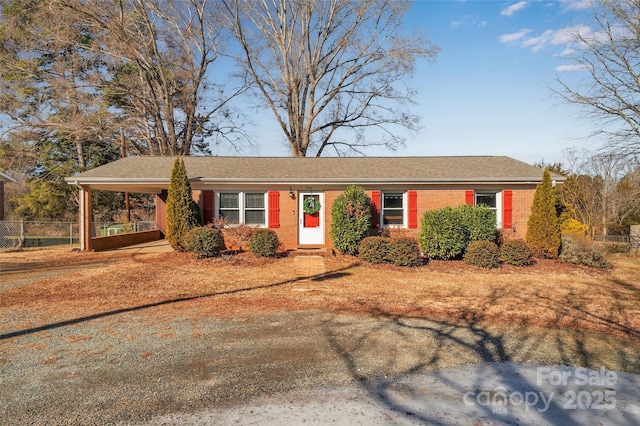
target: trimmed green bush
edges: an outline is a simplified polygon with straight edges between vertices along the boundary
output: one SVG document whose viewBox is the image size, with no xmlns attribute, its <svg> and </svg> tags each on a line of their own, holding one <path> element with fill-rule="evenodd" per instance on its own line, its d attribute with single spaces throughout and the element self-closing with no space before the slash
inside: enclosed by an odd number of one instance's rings
<svg viewBox="0 0 640 426">
<path fill-rule="evenodd" d="M 495 242 L 482 240 L 480 241 L 472 241 L 467 247 L 464 256 L 464 261 L 469 264 L 477 267 L 489 269 L 498 267 L 500 264 L 500 252 Z"/>
<path fill-rule="evenodd" d="M 561 239 L 560 226 L 556 206 L 556 195 L 550 177 L 549 171 L 545 169 L 541 184 L 537 185 L 534 197 L 531 213 L 527 226 L 526 240 L 529 245 L 537 256 L 547 258 L 557 258 L 561 243 Z"/>
<path fill-rule="evenodd" d="M 608 269 L 612 268 L 612 265 L 605 259 L 604 255 L 592 247 L 585 245 L 581 245 L 569 238 L 562 238 L 562 247 L 559 259 L 564 262 L 575 264 L 588 266 L 597 268 Z"/>
<path fill-rule="evenodd" d="M 369 263 L 375 264 L 390 263 L 391 243 L 391 239 L 387 237 L 372 236 L 363 239 L 359 246 L 359 257 Z"/>
<path fill-rule="evenodd" d="M 186 234 L 183 241 L 186 250 L 192 253 L 198 258 L 204 258 L 215 257 L 219 255 L 224 242 L 222 234 L 220 230 L 210 227 L 195 227 Z"/>
<path fill-rule="evenodd" d="M 357 185 L 349 185 L 342 194 L 336 198 L 332 206 L 331 214 L 332 220 L 330 234 L 334 247 L 340 252 L 344 254 L 357 255 L 360 243 L 369 234 L 371 226 L 371 201 L 361 186 Z"/>
<path fill-rule="evenodd" d="M 462 254 L 467 245 L 468 237 L 468 231 L 460 219 L 460 215 L 453 208 L 447 207 L 441 209 L 426 211 L 421 220 L 421 227 L 418 239 L 420 248 L 426 257 L 434 259 L 450 259 L 458 257 Z"/>
<path fill-rule="evenodd" d="M 259 257 L 275 257 L 278 251 L 279 245 L 279 241 L 276 232 L 270 229 L 255 229 L 249 240 L 249 248 L 250 252 Z"/>
<path fill-rule="evenodd" d="M 535 263 L 534 254 L 530 247 L 528 245 L 524 239 L 515 239 L 513 240 L 507 240 L 502 246 L 501 252 L 504 263 L 516 266 L 528 266 Z"/>
<path fill-rule="evenodd" d="M 362 240 L 359 247 L 359 257 L 368 263 L 377 264 L 393 264 L 397 266 L 403 266 L 414 267 L 422 265 L 422 260 L 416 239 L 406 238 L 399 238 L 395 239 L 386 237 L 372 236 Z"/>
<path fill-rule="evenodd" d="M 496 237 L 496 216 L 495 212 L 485 205 L 471 206 L 466 204 L 453 209 L 459 214 L 460 218 L 468 233 L 468 242 L 484 240 L 489 241 L 495 241 Z"/>
<path fill-rule="evenodd" d="M 422 265 L 423 262 L 418 244 L 416 240 L 411 238 L 399 238 L 391 241 L 391 251 L 390 255 L 392 264 L 399 266 L 416 267 Z"/>
<path fill-rule="evenodd" d="M 199 225 L 198 218 L 194 206 L 190 184 L 184 162 L 181 158 L 176 158 L 172 170 L 166 204 L 166 215 L 167 227 L 166 238 L 174 249 L 182 252 L 185 248 L 183 240 L 186 234 L 193 228 Z"/>
</svg>

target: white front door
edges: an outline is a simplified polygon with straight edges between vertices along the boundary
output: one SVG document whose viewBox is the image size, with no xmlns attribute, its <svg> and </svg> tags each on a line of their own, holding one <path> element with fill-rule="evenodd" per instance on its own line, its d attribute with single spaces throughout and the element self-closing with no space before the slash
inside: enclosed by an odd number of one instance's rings
<svg viewBox="0 0 640 426">
<path fill-rule="evenodd" d="M 324 194 L 316 192 L 299 192 L 299 224 L 298 243 L 301 245 L 324 245 Z M 304 210 L 304 203 L 310 203 L 309 199 L 313 199 L 312 203 L 320 203 L 320 209 L 317 213 L 313 214 L 306 213 Z"/>
</svg>

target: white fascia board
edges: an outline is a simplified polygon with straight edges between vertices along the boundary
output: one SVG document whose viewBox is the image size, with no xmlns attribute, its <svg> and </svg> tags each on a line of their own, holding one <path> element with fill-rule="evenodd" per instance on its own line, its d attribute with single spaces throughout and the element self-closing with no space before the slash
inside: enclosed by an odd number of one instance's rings
<svg viewBox="0 0 640 426">
<path fill-rule="evenodd" d="M 0 181 L 3 182 L 7 182 L 16 183 L 17 181 L 17 180 L 10 176 L 2 172 L 0 172 Z"/>
</svg>

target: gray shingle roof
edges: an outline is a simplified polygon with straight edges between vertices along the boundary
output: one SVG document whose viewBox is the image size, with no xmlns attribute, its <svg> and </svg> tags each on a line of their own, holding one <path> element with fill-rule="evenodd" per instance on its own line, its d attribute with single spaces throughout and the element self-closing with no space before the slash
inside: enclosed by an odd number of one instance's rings
<svg viewBox="0 0 640 426">
<path fill-rule="evenodd" d="M 445 182 L 540 182 L 543 170 L 518 160 L 504 156 L 440 156 L 436 157 L 311 157 L 304 158 L 284 157 L 184 157 L 189 178 L 194 181 L 218 183 L 229 182 L 277 182 L 284 183 L 323 182 L 333 183 L 400 182 L 424 183 Z M 148 157 L 128 157 L 66 179 L 70 183 L 76 184 L 140 182 L 169 182 L 174 157 Z M 554 176 L 559 180 L 564 180 L 559 176 Z"/>
</svg>

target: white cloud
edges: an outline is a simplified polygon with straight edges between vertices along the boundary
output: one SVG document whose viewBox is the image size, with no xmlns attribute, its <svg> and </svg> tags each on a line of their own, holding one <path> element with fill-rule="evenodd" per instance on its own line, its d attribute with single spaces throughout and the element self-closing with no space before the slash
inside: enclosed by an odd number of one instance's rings
<svg viewBox="0 0 640 426">
<path fill-rule="evenodd" d="M 574 53 L 573 46 L 583 40 L 603 39 L 603 34 L 594 31 L 589 27 L 585 25 L 577 25 L 556 30 L 548 29 L 538 36 L 526 37 L 521 37 L 523 40 L 520 46 L 524 48 L 531 48 L 535 53 L 550 45 L 555 46 L 565 46 L 564 52 L 556 56 L 566 56 Z M 518 40 L 520 38 L 514 38 L 512 41 Z"/>
<path fill-rule="evenodd" d="M 564 7 L 564 11 L 577 10 L 584 10 L 592 8 L 592 0 L 559 0 Z"/>
<path fill-rule="evenodd" d="M 512 16 L 515 12 L 520 10 L 524 8 L 528 3 L 527 1 L 520 1 L 520 2 L 513 4 L 502 10 L 500 14 L 503 16 Z"/>
<path fill-rule="evenodd" d="M 533 52 L 537 52 L 543 48 L 552 40 L 554 34 L 554 30 L 545 30 L 540 36 L 536 37 L 529 38 L 523 41 L 521 45 L 523 47 L 532 47 Z"/>
<path fill-rule="evenodd" d="M 465 25 L 475 26 L 479 28 L 482 28 L 487 26 L 489 22 L 487 20 L 481 21 L 479 17 L 474 14 L 466 15 L 460 20 L 450 22 L 450 27 L 456 28 L 460 26 Z"/>
<path fill-rule="evenodd" d="M 556 56 L 561 57 L 572 55 L 574 52 L 575 54 L 575 49 L 568 47 L 561 52 L 561 53 Z"/>
<path fill-rule="evenodd" d="M 563 72 L 582 71 L 587 69 L 587 66 L 583 64 L 574 64 L 570 65 L 563 65 L 555 67 L 556 71 L 561 72 Z"/>
<path fill-rule="evenodd" d="M 519 40 L 526 36 L 526 35 L 532 31 L 531 29 L 523 29 L 515 33 L 500 35 L 499 39 L 501 43 L 511 43 Z"/>
<path fill-rule="evenodd" d="M 573 26 L 564 28 L 556 31 L 551 42 L 555 45 L 568 44 L 576 41 L 580 38 L 588 39 L 593 37 L 593 31 L 590 27 L 583 25 Z"/>
</svg>

